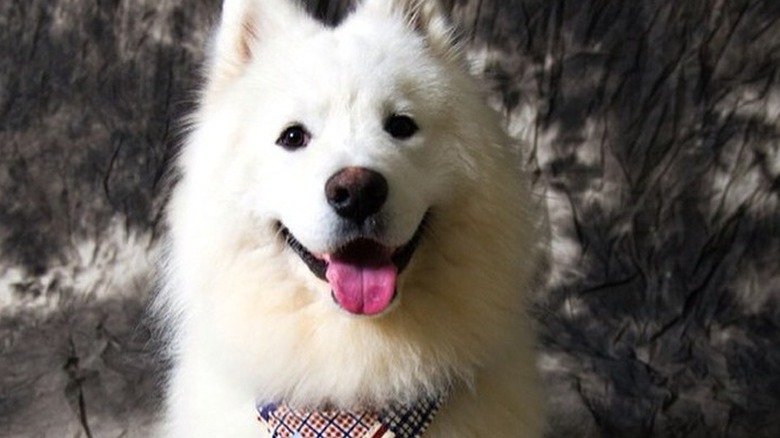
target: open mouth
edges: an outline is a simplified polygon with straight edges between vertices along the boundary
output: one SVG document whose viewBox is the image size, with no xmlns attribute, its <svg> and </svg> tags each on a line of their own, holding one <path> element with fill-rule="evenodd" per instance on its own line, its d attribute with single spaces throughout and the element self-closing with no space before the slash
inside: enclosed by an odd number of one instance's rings
<svg viewBox="0 0 780 438">
<path fill-rule="evenodd" d="M 280 231 L 286 242 L 308 267 L 313 274 L 324 281 L 328 282 L 331 287 L 333 297 L 337 304 L 348 312 L 359 315 L 375 315 L 383 312 L 391 305 L 396 295 L 396 283 L 397 277 L 409 263 L 419 243 L 426 220 L 424 219 L 409 242 L 399 248 L 390 248 L 374 240 L 366 238 L 358 238 L 348 242 L 331 253 L 320 255 L 313 254 L 295 238 L 287 228 L 280 224 Z"/>
</svg>

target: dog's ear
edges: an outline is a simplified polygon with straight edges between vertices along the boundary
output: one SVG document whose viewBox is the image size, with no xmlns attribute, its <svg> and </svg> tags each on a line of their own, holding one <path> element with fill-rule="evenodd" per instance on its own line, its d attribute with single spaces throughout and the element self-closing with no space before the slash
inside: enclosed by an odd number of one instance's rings
<svg viewBox="0 0 780 438">
<path fill-rule="evenodd" d="M 411 28 L 423 35 L 431 48 L 436 52 L 443 55 L 456 55 L 458 51 L 454 36 L 454 29 L 438 0 L 365 0 L 362 7 L 370 12 L 401 15 Z"/>
<path fill-rule="evenodd" d="M 212 70 L 211 77 L 218 83 L 223 83 L 240 75 L 248 63 L 253 59 L 255 48 L 265 40 L 279 34 L 304 27 L 314 25 L 314 21 L 301 7 L 295 0 L 224 0 L 220 22 L 213 42 L 211 66 Z"/>
</svg>

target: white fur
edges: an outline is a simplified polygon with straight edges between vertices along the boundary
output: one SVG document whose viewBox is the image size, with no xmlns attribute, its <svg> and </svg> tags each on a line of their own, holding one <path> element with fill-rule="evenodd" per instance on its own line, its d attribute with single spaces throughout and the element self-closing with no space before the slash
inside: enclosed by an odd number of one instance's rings
<svg viewBox="0 0 780 438">
<path fill-rule="evenodd" d="M 310 405 L 329 403 L 349 409 L 365 403 L 407 402 L 452 385 L 452 395 L 425 437 L 541 437 L 542 403 L 534 365 L 532 334 L 523 305 L 536 257 L 535 220 L 511 144 L 450 43 L 450 31 L 435 5 L 429 2 L 369 0 L 336 29 L 326 29 L 290 4 L 276 0 L 226 0 L 200 109 L 178 163 L 182 175 L 169 205 L 170 246 L 161 301 L 171 324 L 174 367 L 168 387 L 164 437 L 263 437 L 253 411 L 256 399 Z M 399 279 L 397 304 L 378 317 L 356 317 L 342 310 L 331 300 L 329 285 L 315 277 L 279 235 L 275 224 L 281 222 L 313 253 L 326 253 L 339 244 L 338 219 L 325 200 L 323 188 L 329 176 L 345 166 L 365 166 L 383 173 L 391 190 L 382 214 L 388 225 L 381 241 L 389 246 L 400 246 L 409 241 L 428 210 L 431 214 L 418 249 Z M 421 128 L 410 140 L 398 141 L 383 131 L 383 120 L 392 113 L 410 114 Z M 280 132 L 291 123 L 303 123 L 313 135 L 307 148 L 290 152 L 275 144 Z"/>
</svg>

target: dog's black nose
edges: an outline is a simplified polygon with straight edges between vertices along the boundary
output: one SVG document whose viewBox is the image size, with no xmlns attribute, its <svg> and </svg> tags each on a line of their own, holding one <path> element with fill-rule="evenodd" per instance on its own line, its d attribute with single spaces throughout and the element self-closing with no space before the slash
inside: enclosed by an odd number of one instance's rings
<svg viewBox="0 0 780 438">
<path fill-rule="evenodd" d="M 366 218 L 378 212 L 387 199 L 389 189 L 387 181 L 379 172 L 360 167 L 348 167 L 341 170 L 329 178 L 325 186 L 325 192 L 328 202 L 339 216 L 352 221 L 358 224 L 362 224 Z"/>
</svg>

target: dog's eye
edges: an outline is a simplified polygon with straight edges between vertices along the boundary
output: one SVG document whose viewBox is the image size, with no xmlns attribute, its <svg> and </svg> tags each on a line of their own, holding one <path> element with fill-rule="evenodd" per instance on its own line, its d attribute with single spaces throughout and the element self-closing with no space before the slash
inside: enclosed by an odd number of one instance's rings
<svg viewBox="0 0 780 438">
<path fill-rule="evenodd" d="M 308 145 L 310 139 L 310 135 L 306 129 L 300 123 L 289 127 L 284 130 L 276 141 L 276 144 L 288 150 L 294 150 L 302 148 Z"/>
<path fill-rule="evenodd" d="M 384 130 L 396 139 L 405 140 L 413 136 L 419 129 L 418 125 L 416 123 L 411 117 L 404 115 L 393 114 L 385 121 Z"/>
</svg>

